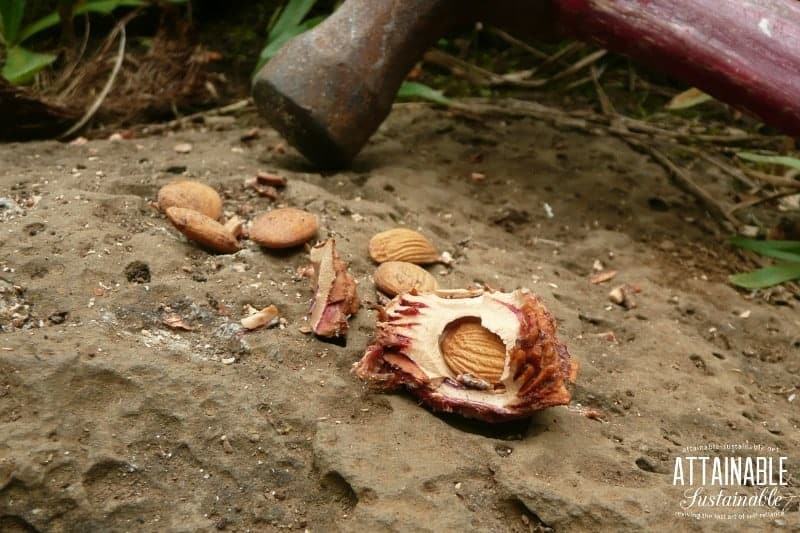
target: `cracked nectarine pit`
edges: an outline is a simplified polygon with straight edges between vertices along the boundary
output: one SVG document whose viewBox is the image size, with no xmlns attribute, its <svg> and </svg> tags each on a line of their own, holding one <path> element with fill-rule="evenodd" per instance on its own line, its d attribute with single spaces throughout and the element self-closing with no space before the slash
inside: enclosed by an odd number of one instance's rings
<svg viewBox="0 0 800 533">
<path fill-rule="evenodd" d="M 384 390 L 405 387 L 433 410 L 458 413 L 468 417 L 492 422 L 523 418 L 549 406 L 568 404 L 572 396 L 566 385 L 576 379 L 577 363 L 571 360 L 566 347 L 556 338 L 556 323 L 541 301 L 526 289 L 508 293 L 485 290 L 467 291 L 438 291 L 426 294 L 407 293 L 399 295 L 380 311 L 375 337 L 362 359 L 354 365 L 354 373 Z"/>
</svg>

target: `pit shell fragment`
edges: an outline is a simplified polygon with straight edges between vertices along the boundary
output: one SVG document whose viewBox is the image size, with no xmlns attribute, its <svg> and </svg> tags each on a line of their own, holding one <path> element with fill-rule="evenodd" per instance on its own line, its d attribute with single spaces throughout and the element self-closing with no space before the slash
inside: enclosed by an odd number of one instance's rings
<svg viewBox="0 0 800 533">
<path fill-rule="evenodd" d="M 310 257 L 313 269 L 314 288 L 315 294 L 309 316 L 309 321 L 313 332 L 320 337 L 342 337 L 346 335 L 348 328 L 348 318 L 358 311 L 360 303 L 357 293 L 356 283 L 353 277 L 347 270 L 347 263 L 340 259 L 336 251 L 334 239 L 329 239 L 313 247 L 310 253 Z"/>
<path fill-rule="evenodd" d="M 471 291 L 439 291 L 427 294 L 408 293 L 399 295 L 380 311 L 375 337 L 362 359 L 354 365 L 354 373 L 381 389 L 388 390 L 404 386 L 434 411 L 459 413 L 467 417 L 493 422 L 527 417 L 539 410 L 551 406 L 568 404 L 572 396 L 566 385 L 576 379 L 578 365 L 570 357 L 566 347 L 557 340 L 555 321 L 539 299 L 525 289 L 508 293 L 485 290 Z M 485 349 L 478 346 L 473 365 L 463 364 L 469 352 L 469 339 L 477 333 L 473 330 L 463 336 L 463 342 L 458 342 L 461 366 L 451 367 L 452 355 L 443 353 L 449 344 L 442 341 L 449 329 L 462 322 L 478 323 L 487 330 L 486 335 L 496 336 L 505 348 L 504 359 L 499 377 L 491 372 L 483 373 Z M 474 368 L 476 372 L 464 372 L 463 368 Z"/>
</svg>

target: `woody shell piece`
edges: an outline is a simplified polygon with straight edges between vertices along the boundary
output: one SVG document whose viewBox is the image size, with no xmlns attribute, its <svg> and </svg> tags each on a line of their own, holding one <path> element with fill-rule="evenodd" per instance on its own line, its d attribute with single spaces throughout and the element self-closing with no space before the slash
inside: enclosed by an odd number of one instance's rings
<svg viewBox="0 0 800 533">
<path fill-rule="evenodd" d="M 313 269 L 314 293 L 314 298 L 309 315 L 309 321 L 312 331 L 318 336 L 328 338 L 342 337 L 346 336 L 348 329 L 348 319 L 358 311 L 360 305 L 355 278 L 348 272 L 346 262 L 340 259 L 336 251 L 334 239 L 328 239 L 311 249 L 310 258 Z"/>
<path fill-rule="evenodd" d="M 575 380 L 578 366 L 556 336 L 556 323 L 539 299 L 525 289 L 508 293 L 485 290 L 473 291 L 441 291 L 425 294 L 408 293 L 399 295 L 380 311 L 374 339 L 361 360 L 354 365 L 354 374 L 387 391 L 404 386 L 434 411 L 459 413 L 464 416 L 492 422 L 523 418 L 549 406 L 568 404 L 572 396 L 567 385 Z"/>
</svg>

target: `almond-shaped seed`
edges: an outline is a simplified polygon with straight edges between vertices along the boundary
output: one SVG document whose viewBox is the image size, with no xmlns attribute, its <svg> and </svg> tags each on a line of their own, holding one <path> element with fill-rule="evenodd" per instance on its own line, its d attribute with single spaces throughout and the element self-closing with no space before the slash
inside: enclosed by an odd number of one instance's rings
<svg viewBox="0 0 800 533">
<path fill-rule="evenodd" d="M 369 253 L 373 260 L 379 263 L 390 261 L 400 261 L 418 264 L 427 264 L 439 261 L 439 254 L 434 245 L 423 235 L 415 231 L 405 228 L 396 228 L 379 233 L 372 237 L 369 243 Z"/>
<path fill-rule="evenodd" d="M 398 294 L 405 293 L 415 289 L 420 293 L 431 292 L 438 289 L 438 285 L 436 280 L 430 273 L 419 266 L 412 263 L 396 261 L 388 261 L 380 265 L 376 270 L 373 276 L 374 282 L 378 289 L 389 296 L 395 296 Z"/>
<path fill-rule="evenodd" d="M 308 241 L 316 235 L 319 227 L 317 217 L 313 214 L 306 211 L 294 208 L 278 208 L 258 217 L 252 224 L 249 233 L 251 239 L 266 248 L 282 249 L 300 245 Z"/>
<path fill-rule="evenodd" d="M 491 384 L 499 382 L 505 366 L 506 350 L 503 342 L 498 336 L 482 326 L 478 318 L 462 320 L 449 324 L 445 329 L 440 342 L 440 350 L 446 363 L 456 376 L 467 374 L 486 381 Z"/>
<path fill-rule="evenodd" d="M 178 207 L 171 207 L 166 210 L 166 215 L 175 227 L 189 239 L 196 242 L 208 250 L 221 253 L 234 253 L 240 249 L 236 239 L 223 225 L 207 216 L 194 210 Z"/>
<path fill-rule="evenodd" d="M 198 181 L 181 179 L 173 181 L 162 187 L 158 192 L 157 201 L 160 210 L 164 212 L 171 207 L 178 207 L 190 209 L 201 213 L 215 220 L 219 220 L 222 214 L 222 201 L 218 193 L 211 187 Z"/>
</svg>

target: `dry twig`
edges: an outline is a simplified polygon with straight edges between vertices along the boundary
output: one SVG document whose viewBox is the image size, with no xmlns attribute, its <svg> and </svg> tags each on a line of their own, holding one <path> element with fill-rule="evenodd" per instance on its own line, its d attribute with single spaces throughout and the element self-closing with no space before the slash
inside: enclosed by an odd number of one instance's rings
<svg viewBox="0 0 800 533">
<path fill-rule="evenodd" d="M 148 125 L 141 128 L 143 133 L 151 134 L 155 134 L 180 127 L 187 123 L 193 122 L 198 119 L 213 116 L 218 116 L 232 114 L 247 108 L 253 106 L 253 102 L 251 98 L 246 98 L 227 105 L 218 107 L 187 115 L 178 118 L 170 121 L 153 125 Z"/>
<path fill-rule="evenodd" d="M 113 86 L 120 69 L 124 57 L 126 41 L 125 25 L 124 23 L 128 21 L 123 21 L 119 27 L 120 36 L 117 56 L 112 71 L 106 84 L 98 96 L 80 120 L 60 136 L 61 139 L 68 137 L 82 128 L 91 118 L 95 114 Z"/>
<path fill-rule="evenodd" d="M 722 218 L 732 226 L 729 230 L 733 231 L 738 227 L 740 223 L 729 210 L 724 209 L 711 194 L 695 183 L 686 170 L 681 168 L 655 147 L 634 140 L 628 139 L 627 141 L 634 146 L 638 146 L 649 153 L 657 162 L 669 170 L 671 177 L 678 187 L 697 198 L 711 213 Z"/>
<path fill-rule="evenodd" d="M 495 35 L 507 43 L 511 45 L 519 48 L 539 59 L 548 59 L 549 56 L 545 53 L 535 48 L 526 42 L 516 38 L 504 31 L 493 27 L 488 29 L 488 32 Z"/>
</svg>

